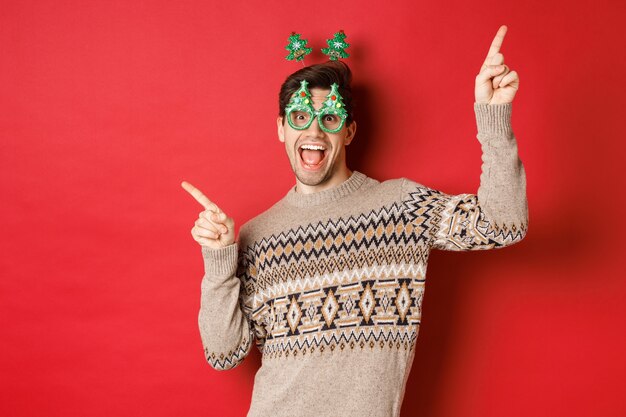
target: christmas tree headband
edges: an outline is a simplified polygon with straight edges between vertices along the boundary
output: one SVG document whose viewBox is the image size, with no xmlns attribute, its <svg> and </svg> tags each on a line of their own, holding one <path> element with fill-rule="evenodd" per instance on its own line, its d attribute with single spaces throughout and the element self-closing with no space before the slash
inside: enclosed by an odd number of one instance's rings
<svg viewBox="0 0 626 417">
<path fill-rule="evenodd" d="M 289 125 L 296 130 L 304 130 L 309 128 L 316 116 L 320 128 L 327 133 L 338 133 L 343 127 L 348 115 L 344 105 L 342 96 L 338 93 L 338 85 L 334 82 L 320 110 L 315 110 L 312 103 L 310 92 L 307 87 L 308 82 L 302 79 L 300 87 L 293 95 L 285 108 L 285 112 Z M 342 30 L 334 34 L 333 39 L 327 39 L 328 48 L 321 48 L 322 52 L 332 60 L 350 57 L 344 50 L 350 45 L 344 41 L 346 34 Z M 290 52 L 286 59 L 290 60 L 303 61 L 305 56 L 311 53 L 312 49 L 306 46 L 308 41 L 301 38 L 300 34 L 292 32 L 286 49 Z"/>
<path fill-rule="evenodd" d="M 328 56 L 330 60 L 336 60 L 349 57 L 349 54 L 344 50 L 351 45 L 345 42 L 346 35 L 342 29 L 341 31 L 335 33 L 332 39 L 327 39 L 328 48 L 321 48 L 322 53 Z M 306 46 L 308 41 L 300 38 L 303 35 L 293 32 L 289 38 L 289 42 L 286 48 L 289 51 L 289 55 L 285 58 L 289 60 L 304 61 L 305 56 L 311 53 L 312 49 Z"/>
</svg>

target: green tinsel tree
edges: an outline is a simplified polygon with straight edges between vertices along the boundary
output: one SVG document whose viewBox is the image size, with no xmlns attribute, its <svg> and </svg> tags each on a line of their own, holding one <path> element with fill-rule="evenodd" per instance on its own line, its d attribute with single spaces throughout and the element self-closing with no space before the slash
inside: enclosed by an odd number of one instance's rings
<svg viewBox="0 0 626 417">
<path fill-rule="evenodd" d="M 304 39 L 301 39 L 301 34 L 293 32 L 289 38 L 289 44 L 285 47 L 289 51 L 289 55 L 285 59 L 290 60 L 302 61 L 306 55 L 312 52 L 311 48 L 305 47 L 308 41 Z"/>
<path fill-rule="evenodd" d="M 333 39 L 327 39 L 328 48 L 322 48 L 322 52 L 328 56 L 330 60 L 336 60 L 340 58 L 346 58 L 350 55 L 344 50 L 350 45 L 343 40 L 347 37 L 346 36 L 342 29 L 339 32 L 335 33 Z"/>
</svg>

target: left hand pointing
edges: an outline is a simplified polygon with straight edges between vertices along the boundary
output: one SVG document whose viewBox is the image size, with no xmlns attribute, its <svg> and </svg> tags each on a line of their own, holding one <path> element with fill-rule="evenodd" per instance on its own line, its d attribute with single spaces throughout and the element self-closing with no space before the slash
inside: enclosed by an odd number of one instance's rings
<svg viewBox="0 0 626 417">
<path fill-rule="evenodd" d="M 485 60 L 478 75 L 475 80 L 475 99 L 476 103 L 492 104 L 503 104 L 512 102 L 519 87 L 519 78 L 516 71 L 510 71 L 508 67 L 504 64 L 504 55 L 499 51 L 502 44 L 507 30 L 506 26 L 502 24 L 493 40 Z"/>
</svg>

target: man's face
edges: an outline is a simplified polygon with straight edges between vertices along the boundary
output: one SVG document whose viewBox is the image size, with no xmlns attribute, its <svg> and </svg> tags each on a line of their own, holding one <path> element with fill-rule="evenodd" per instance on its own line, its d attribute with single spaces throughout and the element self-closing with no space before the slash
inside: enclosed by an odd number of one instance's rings
<svg viewBox="0 0 626 417">
<path fill-rule="evenodd" d="M 339 173 L 347 171 L 345 156 L 345 146 L 351 142 L 356 131 L 356 125 L 354 121 L 349 125 L 345 125 L 338 133 L 327 133 L 320 128 L 317 117 L 306 130 L 295 130 L 280 116 L 277 121 L 279 140 L 285 143 L 286 151 L 295 175 L 299 182 L 309 186 L 316 186 L 331 182 L 334 177 Z M 328 89 L 311 88 L 310 92 L 314 108 L 319 111 L 331 90 Z"/>
</svg>

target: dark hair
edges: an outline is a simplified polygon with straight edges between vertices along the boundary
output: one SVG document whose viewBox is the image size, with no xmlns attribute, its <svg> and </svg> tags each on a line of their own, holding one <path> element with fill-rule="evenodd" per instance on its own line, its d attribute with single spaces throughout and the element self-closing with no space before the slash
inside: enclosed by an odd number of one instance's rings
<svg viewBox="0 0 626 417">
<path fill-rule="evenodd" d="M 333 83 L 337 83 L 339 94 L 342 96 L 345 107 L 348 113 L 346 124 L 349 125 L 353 120 L 353 109 L 351 85 L 352 77 L 351 71 L 347 64 L 341 61 L 332 61 L 330 60 L 324 63 L 317 64 L 302 68 L 288 76 L 281 87 L 279 95 L 279 116 L 285 118 L 285 108 L 293 95 L 300 87 L 301 80 L 307 80 L 309 89 L 314 88 L 330 89 Z"/>
</svg>

